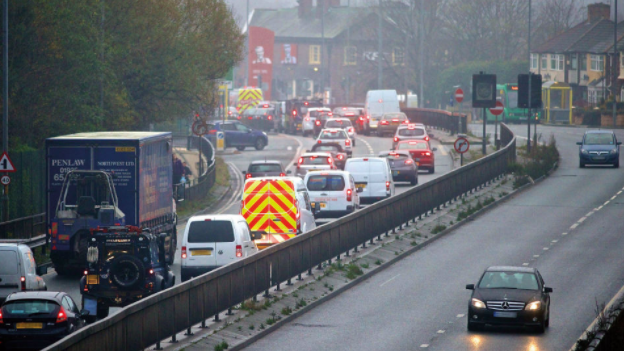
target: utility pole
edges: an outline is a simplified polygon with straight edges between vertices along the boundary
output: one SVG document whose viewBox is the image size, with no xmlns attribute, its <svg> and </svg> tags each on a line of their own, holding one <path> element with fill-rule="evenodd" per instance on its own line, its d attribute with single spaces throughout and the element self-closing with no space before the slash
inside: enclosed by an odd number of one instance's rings
<svg viewBox="0 0 624 351">
<path fill-rule="evenodd" d="M 247 0 L 246 4 L 247 6 L 246 21 L 247 41 L 247 52 L 245 60 L 246 64 L 245 65 L 245 86 L 249 86 L 249 53 L 251 52 L 250 45 L 250 32 L 249 27 L 250 23 L 249 18 L 249 0 Z"/>
<path fill-rule="evenodd" d="M 613 32 L 614 36 L 613 50 L 612 67 L 612 78 L 611 87 L 612 87 L 613 105 L 612 111 L 613 117 L 613 127 L 616 128 L 617 112 L 617 100 L 616 96 L 617 88 L 617 74 L 616 72 L 617 68 L 616 63 L 617 65 L 617 26 L 618 18 L 617 5 L 618 1 L 614 0 L 614 28 Z"/>
<path fill-rule="evenodd" d="M 9 102 L 8 97 L 8 78 L 9 74 L 8 67 L 8 34 L 9 36 L 8 27 L 8 0 L 4 0 L 3 5 L 3 119 L 2 117 L 3 123 L 3 151 L 8 153 L 8 112 L 9 114 L 8 106 Z M 9 210 L 8 185 L 5 184 L 2 196 L 2 221 L 9 221 Z"/>
<path fill-rule="evenodd" d="M 423 93 L 424 89 L 423 84 L 424 86 L 424 81 L 423 77 L 424 73 L 424 60 L 423 56 L 424 52 L 424 13 L 423 0 L 421 0 L 419 5 L 420 9 L 419 18 L 419 28 L 418 32 L 419 38 L 419 94 L 418 99 L 419 103 L 418 107 L 425 107 L 425 102 Z"/>
<path fill-rule="evenodd" d="M 325 4 L 326 0 L 322 0 L 321 17 L 321 27 L 322 43 L 320 51 L 320 55 L 321 69 L 320 67 L 321 75 L 321 81 L 320 88 L 322 100 L 324 105 L 325 80 L 324 61 L 324 56 L 323 58 L 324 52 L 325 41 L 324 30 Z M 316 4 L 319 6 L 319 3 Z"/>
<path fill-rule="evenodd" d="M 382 0 L 379 0 L 378 23 L 378 58 L 377 56 L 378 62 L 378 89 L 382 89 L 383 83 L 383 78 L 382 65 L 383 55 L 382 48 L 383 50 L 382 35 Z"/>
<path fill-rule="evenodd" d="M 531 153 L 531 133 L 530 124 L 532 116 L 531 106 L 532 104 L 531 83 L 532 73 L 530 68 L 531 60 L 531 0 L 529 0 L 529 4 L 528 33 L 528 48 L 529 66 L 528 89 L 528 105 L 527 128 L 527 153 Z"/>
</svg>

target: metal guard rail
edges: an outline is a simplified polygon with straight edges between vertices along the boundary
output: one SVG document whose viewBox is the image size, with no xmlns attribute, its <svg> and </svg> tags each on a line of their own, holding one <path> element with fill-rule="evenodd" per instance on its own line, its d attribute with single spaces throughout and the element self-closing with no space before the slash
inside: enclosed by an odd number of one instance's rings
<svg viewBox="0 0 624 351">
<path fill-rule="evenodd" d="M 417 186 L 406 192 L 380 202 L 282 243 L 268 248 L 252 256 L 223 267 L 139 301 L 111 316 L 64 338 L 45 350 L 139 350 L 144 349 L 206 320 L 267 290 L 350 250 L 355 250 L 360 245 L 428 213 L 506 173 L 508 164 L 516 159 L 516 138 L 506 125 L 501 124 L 504 147 L 495 153 L 455 170 L 436 179 Z"/>
</svg>

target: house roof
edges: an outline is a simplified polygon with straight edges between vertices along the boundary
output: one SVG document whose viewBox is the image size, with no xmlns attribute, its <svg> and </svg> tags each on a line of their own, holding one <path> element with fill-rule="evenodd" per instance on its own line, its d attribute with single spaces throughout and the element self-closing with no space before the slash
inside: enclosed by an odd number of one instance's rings
<svg viewBox="0 0 624 351">
<path fill-rule="evenodd" d="M 590 31 L 599 21 L 592 23 L 585 21 L 553 37 L 538 47 L 538 48 L 532 51 L 535 53 L 564 53 L 582 37 L 586 33 Z"/>
<path fill-rule="evenodd" d="M 266 28 L 275 31 L 275 38 L 295 38 L 318 39 L 322 39 L 322 19 L 316 17 L 316 7 L 309 14 L 301 19 L 298 15 L 298 7 L 293 8 L 279 9 L 255 9 L 251 21 L 251 26 L 256 26 Z M 369 8 L 345 7 L 333 7 L 325 14 L 324 23 L 324 37 L 331 40 L 339 35 L 343 32 L 350 26 L 356 23 L 357 19 L 370 12 Z"/>
<path fill-rule="evenodd" d="M 535 53 L 584 53 L 603 54 L 613 51 L 613 21 L 606 19 L 601 19 L 593 22 L 585 21 L 570 29 L 552 38 L 531 52 Z M 617 51 L 624 51 L 624 21 L 618 23 L 617 34 Z"/>
<path fill-rule="evenodd" d="M 613 32 L 614 22 L 606 19 L 601 19 L 594 24 L 591 29 L 583 34 L 574 44 L 569 47 L 568 51 L 574 52 L 593 53 L 605 53 L 608 48 L 612 47 L 613 43 Z M 618 32 L 622 32 L 622 28 L 618 28 Z"/>
</svg>

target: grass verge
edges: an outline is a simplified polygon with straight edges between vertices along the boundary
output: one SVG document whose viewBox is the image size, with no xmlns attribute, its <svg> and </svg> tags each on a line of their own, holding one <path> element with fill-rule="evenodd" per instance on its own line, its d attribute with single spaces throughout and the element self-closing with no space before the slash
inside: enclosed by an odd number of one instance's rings
<svg viewBox="0 0 624 351">
<path fill-rule="evenodd" d="M 230 177 L 227 165 L 225 163 L 222 158 L 216 156 L 215 160 L 216 174 L 215 184 L 209 193 L 202 199 L 195 201 L 185 201 L 179 204 L 178 203 L 177 212 L 179 218 L 183 218 L 191 215 L 199 211 L 208 207 L 218 199 L 212 194 L 212 190 L 217 186 L 228 186 Z"/>
</svg>

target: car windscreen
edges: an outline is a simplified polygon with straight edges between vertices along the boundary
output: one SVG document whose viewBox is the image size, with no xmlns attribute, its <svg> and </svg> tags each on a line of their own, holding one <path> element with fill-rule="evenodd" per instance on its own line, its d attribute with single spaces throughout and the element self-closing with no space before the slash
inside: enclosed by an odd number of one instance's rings
<svg viewBox="0 0 624 351">
<path fill-rule="evenodd" d="M 251 173 L 262 172 L 282 172 L 282 167 L 278 164 L 251 164 L 249 168 L 249 172 Z"/>
<path fill-rule="evenodd" d="M 188 235 L 188 243 L 225 242 L 234 242 L 234 236 L 232 224 L 230 221 L 212 220 L 210 221 L 193 221 L 190 225 Z"/>
<path fill-rule="evenodd" d="M 607 133 L 589 133 L 585 135 L 585 139 L 584 144 L 587 145 L 614 145 L 615 143 L 613 134 Z"/>
<path fill-rule="evenodd" d="M 328 120 L 326 123 L 325 127 L 330 128 L 340 128 L 351 127 L 352 125 L 351 121 L 347 120 Z"/>
<path fill-rule="evenodd" d="M 18 274 L 18 265 L 17 256 L 15 251 L 2 250 L 0 253 L 0 262 L 3 262 L 0 265 L 0 276 L 5 275 L 14 275 Z"/>
<path fill-rule="evenodd" d="M 398 146 L 398 150 L 427 150 L 428 148 L 427 143 L 424 142 L 420 143 L 411 143 L 407 142 L 409 143 L 399 143 Z"/>
<path fill-rule="evenodd" d="M 343 130 L 339 130 L 337 131 L 325 131 L 321 134 L 320 138 L 322 139 L 331 140 L 342 140 L 348 138 Z"/>
<path fill-rule="evenodd" d="M 339 175 L 314 175 L 309 177 L 307 184 L 308 191 L 341 191 L 345 189 L 345 184 L 343 176 Z"/>
<path fill-rule="evenodd" d="M 14 318 L 27 317 L 32 317 L 36 315 L 43 316 L 50 314 L 56 313 L 60 306 L 54 301 L 35 299 L 9 301 L 2 306 L 2 312 L 6 314 L 5 318 L 9 315 Z"/>
<path fill-rule="evenodd" d="M 538 284 L 536 276 L 532 273 L 516 272 L 507 272 L 493 271 L 491 272 L 486 272 L 479 283 L 478 287 L 485 289 L 513 289 L 534 290 L 538 290 Z"/>
<path fill-rule="evenodd" d="M 305 156 L 307 157 L 303 157 L 303 165 L 327 165 L 329 164 L 327 156 Z"/>
<path fill-rule="evenodd" d="M 328 114 L 329 111 L 323 110 L 310 110 L 309 113 L 310 113 L 310 117 L 319 117 L 321 115 L 326 114 L 324 115 Z"/>
<path fill-rule="evenodd" d="M 425 135 L 425 130 L 417 128 L 411 129 L 408 128 L 404 129 L 399 129 L 398 131 L 398 135 L 401 136 L 421 136 Z"/>
<path fill-rule="evenodd" d="M 328 152 L 342 152 L 342 149 L 337 146 L 333 145 L 322 145 L 316 144 L 312 149 L 312 151 L 321 152 L 323 151 Z"/>
</svg>

